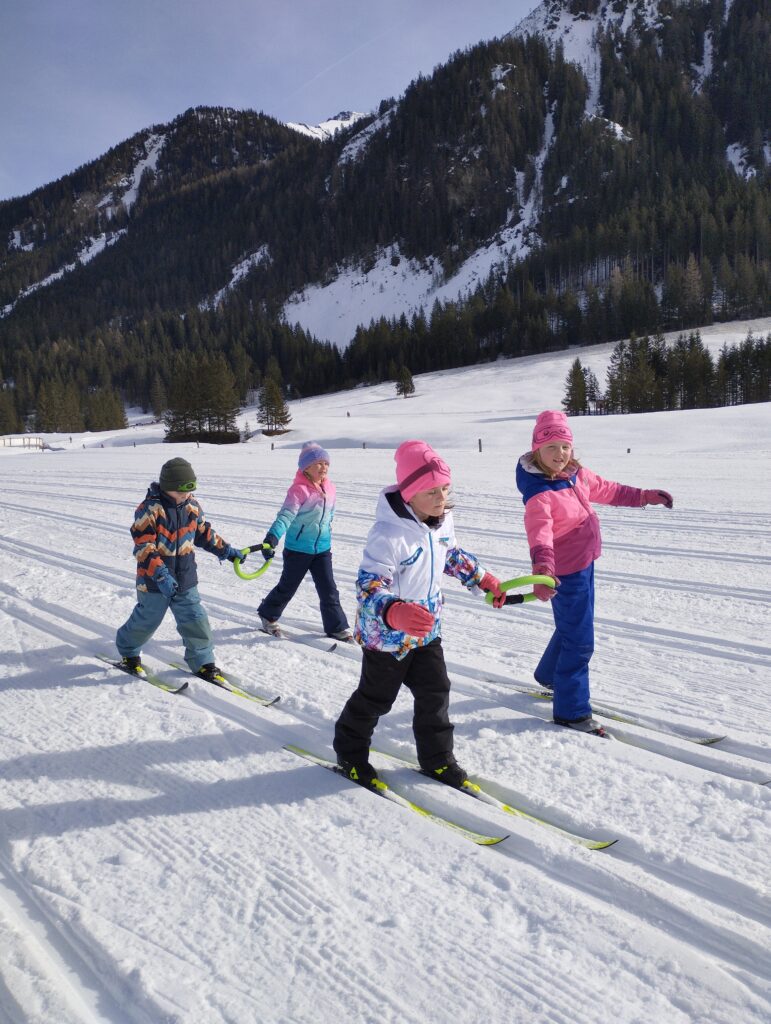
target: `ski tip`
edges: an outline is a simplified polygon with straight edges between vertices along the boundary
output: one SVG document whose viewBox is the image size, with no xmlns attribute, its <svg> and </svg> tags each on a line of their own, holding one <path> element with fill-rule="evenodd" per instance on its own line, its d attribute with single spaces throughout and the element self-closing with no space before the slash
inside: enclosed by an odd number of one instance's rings
<svg viewBox="0 0 771 1024">
<path fill-rule="evenodd" d="M 699 745 L 711 746 L 721 742 L 727 738 L 727 736 L 723 736 L 707 737 L 696 740 Z"/>
<path fill-rule="evenodd" d="M 495 836 L 486 836 L 480 835 L 473 840 L 477 845 L 488 846 L 492 846 L 497 845 L 509 838 L 511 834 L 507 834 L 499 837 Z"/>
<path fill-rule="evenodd" d="M 611 840 L 603 841 L 592 841 L 586 844 L 587 848 L 593 850 L 603 850 L 615 845 L 618 841 L 616 838 Z"/>
</svg>

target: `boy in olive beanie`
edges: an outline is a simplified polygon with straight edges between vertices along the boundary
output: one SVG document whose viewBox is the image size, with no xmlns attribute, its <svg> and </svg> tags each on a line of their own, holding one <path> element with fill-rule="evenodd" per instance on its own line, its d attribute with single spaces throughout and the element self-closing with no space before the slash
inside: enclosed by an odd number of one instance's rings
<svg viewBox="0 0 771 1024">
<path fill-rule="evenodd" d="M 170 608 L 185 646 L 185 659 L 192 672 L 211 682 L 221 682 L 222 676 L 215 664 L 211 628 L 198 592 L 195 548 L 200 547 L 216 555 L 220 560 L 242 558 L 242 552 L 222 539 L 205 519 L 202 508 L 192 493 L 197 489 L 196 475 L 190 463 L 182 458 L 173 458 L 162 466 L 158 482 L 151 484 L 144 499 L 137 508 L 131 528 L 137 565 L 137 603 L 130 617 L 117 631 L 116 644 L 122 659 L 121 667 L 133 674 L 142 675 L 141 649 L 155 632 Z"/>
</svg>

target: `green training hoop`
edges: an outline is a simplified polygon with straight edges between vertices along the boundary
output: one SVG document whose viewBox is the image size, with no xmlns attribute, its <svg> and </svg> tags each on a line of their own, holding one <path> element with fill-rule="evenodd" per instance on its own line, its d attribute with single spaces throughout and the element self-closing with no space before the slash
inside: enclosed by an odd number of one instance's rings
<svg viewBox="0 0 771 1024">
<path fill-rule="evenodd" d="M 234 571 L 238 577 L 244 580 L 253 580 L 259 578 L 271 566 L 272 558 L 265 561 L 263 565 L 253 573 L 244 573 L 241 569 L 241 562 L 243 559 L 235 559 L 233 562 Z M 242 549 L 242 555 L 244 559 L 248 554 L 271 547 L 267 544 L 263 543 Z"/>
<path fill-rule="evenodd" d="M 551 576 L 543 575 L 527 575 L 506 581 L 500 583 L 500 589 L 505 592 L 523 586 L 542 584 L 552 588 L 556 588 L 555 580 Z M 530 602 L 537 599 L 535 594 L 531 592 L 530 593 L 513 595 L 507 598 L 506 604 L 517 604 Z M 495 596 L 489 591 L 486 595 L 487 603 L 492 604 Z"/>
</svg>

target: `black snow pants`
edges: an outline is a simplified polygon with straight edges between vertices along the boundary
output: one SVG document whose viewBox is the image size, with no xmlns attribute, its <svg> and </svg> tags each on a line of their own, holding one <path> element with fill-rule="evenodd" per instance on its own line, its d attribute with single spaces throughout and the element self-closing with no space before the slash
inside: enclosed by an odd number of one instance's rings
<svg viewBox="0 0 771 1024">
<path fill-rule="evenodd" d="M 422 768 L 430 770 L 453 762 L 453 727 L 449 719 L 449 700 L 450 682 L 446 669 L 441 641 L 439 637 L 426 646 L 413 649 L 401 660 L 387 652 L 364 650 L 361 675 L 358 686 L 347 702 L 335 726 L 334 749 L 341 758 L 358 763 L 368 763 L 370 742 L 379 718 L 389 712 L 403 683 L 411 690 L 414 700 L 413 729 L 419 762 Z"/>
</svg>

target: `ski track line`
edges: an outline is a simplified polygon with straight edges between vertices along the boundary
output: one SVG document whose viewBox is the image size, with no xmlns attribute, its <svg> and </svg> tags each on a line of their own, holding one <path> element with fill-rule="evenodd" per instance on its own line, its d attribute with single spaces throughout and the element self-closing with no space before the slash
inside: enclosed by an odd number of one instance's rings
<svg viewBox="0 0 771 1024">
<path fill-rule="evenodd" d="M 41 954 L 48 968 L 66 989 L 68 997 L 83 1020 L 96 1024 L 108 1020 L 113 1024 L 158 1024 L 170 1018 L 143 993 L 137 993 L 136 999 L 128 1002 L 120 980 L 110 971 L 111 959 L 105 963 L 104 951 L 54 913 L 40 895 L 39 887 L 27 883 L 13 867 L 9 853 L 0 847 L 0 878 L 4 876 L 6 885 L 10 880 L 12 894 L 26 925 L 25 929 L 41 947 Z"/>
<path fill-rule="evenodd" d="M 13 954 L 15 959 L 4 963 L 4 968 L 11 966 L 22 972 L 27 979 L 35 978 L 35 986 L 45 1004 L 45 1013 L 53 1013 L 61 1024 L 101 1024 L 105 1018 L 95 1005 L 98 1000 L 97 994 L 90 990 L 62 953 L 63 939 L 49 929 L 47 934 L 17 878 L 4 867 L 6 859 L 0 852 L 0 924 L 6 921 L 8 930 L 12 930 L 15 936 Z M 28 1024 L 30 1017 L 17 1001 L 0 973 L 0 1019 L 5 1024 Z M 35 1019 L 39 1021 L 42 1017 L 35 1013 Z"/>
<path fill-rule="evenodd" d="M 646 900 L 653 905 L 653 910 L 643 916 L 647 924 L 659 931 L 665 926 L 674 930 L 675 938 L 670 938 L 666 930 L 661 934 L 670 941 L 684 942 L 703 954 L 705 948 L 712 955 L 722 950 L 724 959 L 728 952 L 734 967 L 741 972 L 749 970 L 751 965 L 760 962 L 760 955 L 754 944 L 723 929 L 718 929 L 717 938 L 709 939 L 703 919 L 695 923 L 691 914 L 669 904 L 659 895 L 644 892 Z M 529 851 L 536 845 L 531 841 L 517 837 L 505 854 L 523 859 L 533 867 L 550 875 L 555 883 L 566 889 L 577 888 L 585 894 L 612 906 L 625 905 L 623 900 L 619 902 L 607 887 L 607 871 L 605 884 L 598 879 L 578 881 L 574 874 L 568 884 L 564 879 L 571 876 L 571 872 L 558 872 L 545 865 L 539 850 L 525 854 L 525 848 Z M 265 723 L 255 721 L 256 712 L 249 708 L 229 708 L 226 714 L 244 724 L 244 718 L 252 718 L 247 728 L 258 735 L 265 734 Z M 202 703 L 211 708 L 213 695 L 203 693 L 194 697 L 196 703 Z M 622 892 L 633 883 L 615 878 L 614 885 Z M 692 935 L 699 935 L 700 944 L 695 944 Z M 599 868 L 594 870 L 594 875 L 602 873 Z M 213 710 L 225 710 L 221 707 Z"/>
<path fill-rule="evenodd" d="M 756 566 L 760 563 L 771 565 L 771 557 L 766 558 L 756 553 L 740 554 L 741 553 L 725 554 L 684 549 L 680 551 L 669 551 L 667 556 L 702 559 L 713 561 L 726 560 L 732 563 L 740 562 Z M 75 523 L 93 530 L 128 535 L 128 527 L 95 522 L 90 517 L 74 518 L 68 514 L 48 509 L 34 511 L 35 519 L 41 516 L 53 519 L 66 521 L 71 525 Z M 663 588 L 688 589 L 687 581 L 657 581 L 655 577 L 632 576 L 628 577 L 636 586 L 641 584 Z M 645 548 L 622 542 L 603 541 L 604 548 L 634 552 L 661 555 L 661 547 Z M 262 531 L 246 521 L 243 516 L 235 517 L 217 513 L 216 521 L 241 526 L 246 530 L 253 529 L 257 532 Z M 467 527 L 465 533 L 471 534 L 478 533 L 486 538 L 495 535 L 510 543 L 514 535 L 511 531 L 477 530 Z M 364 538 L 357 534 L 345 534 L 338 531 L 335 536 L 338 544 L 345 543 L 360 547 Z M 0 500 L 0 508 L 5 507 L 16 512 L 33 514 L 28 505 L 16 505 Z M 768 601 L 769 597 L 762 591 L 743 591 L 743 596 Z M 492 564 L 499 556 L 485 555 L 478 551 L 483 562 Z M 125 503 L 112 499 L 104 499 L 104 503 L 126 508 Z M 93 494 L 80 499 L 75 495 L 67 496 L 88 503 L 93 503 Z M 627 582 L 626 574 L 610 573 L 609 578 L 615 576 L 621 582 Z M 694 584 L 698 589 L 711 588 L 711 584 Z M 735 539 L 736 531 L 731 530 L 730 535 L 731 540 Z M 362 514 L 362 521 L 372 517 Z M 50 495 L 60 501 L 61 495 Z M 721 592 L 721 588 L 713 588 L 717 592 Z M 270 502 L 270 508 L 276 503 Z M 708 593 L 713 591 L 704 589 Z"/>
<path fill-rule="evenodd" d="M 570 885 L 585 896 L 597 900 L 618 919 L 624 919 L 631 935 L 642 923 L 660 934 L 663 946 L 687 946 L 703 960 L 714 960 L 757 997 L 768 1000 L 771 995 L 771 964 L 767 957 L 768 939 L 763 943 L 734 932 L 730 928 L 695 911 L 669 902 L 664 893 L 641 887 L 639 877 L 626 878 L 613 873 L 612 867 L 618 868 L 611 857 L 589 863 L 585 857 L 575 857 L 567 863 L 564 852 L 557 854 L 553 860 L 545 861 L 533 847 L 512 836 L 513 843 L 500 844 L 496 849 L 501 855 L 522 861 L 543 871 L 557 887 L 565 888 L 565 878 L 570 878 Z M 671 948 L 671 956 L 677 956 L 676 949 Z"/>
<path fill-rule="evenodd" d="M 618 743 L 629 745 L 645 751 L 719 776 L 727 780 L 754 784 L 763 787 L 771 781 L 771 771 L 761 762 L 747 768 L 722 759 L 721 754 L 727 759 L 731 756 L 728 752 L 721 751 L 719 747 L 704 747 L 682 741 L 689 746 L 679 747 L 672 742 L 658 736 L 654 737 L 643 729 L 627 724 L 621 725 L 609 720 L 608 727 Z M 539 713 L 538 706 L 529 705 L 524 707 L 509 703 L 512 697 L 522 696 L 526 701 L 531 699 L 514 691 L 504 701 L 497 697 L 492 697 L 487 693 L 466 689 L 468 682 L 458 685 L 453 679 L 454 693 L 491 702 L 496 706 L 507 708 L 525 717 L 538 720 L 547 725 L 551 722 L 551 712 Z M 625 760 L 622 750 L 614 744 L 612 750 L 613 754 Z"/>
<path fill-rule="evenodd" d="M 511 692 L 512 682 L 536 688 L 532 675 L 522 679 L 522 653 L 538 656 L 543 649 L 546 638 L 531 644 L 526 642 L 527 637 L 523 637 L 521 629 L 517 628 L 509 637 L 505 647 L 515 652 L 493 668 L 481 670 L 469 668 L 456 662 L 448 663 L 448 667 L 473 680 L 498 684 Z M 670 706 L 674 697 L 679 710 L 692 709 L 692 717 L 699 721 L 705 718 L 704 697 L 699 687 L 692 684 L 676 692 L 665 679 L 661 683 L 662 689 L 657 693 L 651 689 L 650 697 L 656 699 L 658 705 Z M 624 666 L 629 666 L 628 678 L 634 678 L 634 672 L 639 664 L 640 653 L 626 649 L 612 652 L 618 663 L 613 672 L 613 679 L 623 679 L 627 677 Z M 739 683 L 742 695 L 742 707 L 750 711 L 767 711 L 767 696 L 762 687 L 757 687 L 757 695 L 753 698 L 753 688 Z M 595 693 L 599 706 L 607 699 L 609 704 L 629 698 L 629 691 L 624 689 L 620 697 L 614 698 L 612 687 L 608 690 L 606 681 L 602 697 Z M 674 677 L 688 679 L 688 674 L 672 660 L 678 656 L 674 653 L 667 661 L 669 671 Z M 721 718 L 726 712 L 719 694 L 712 699 L 719 705 L 710 712 L 713 717 Z M 655 721 L 658 717 L 654 712 L 641 711 L 641 715 Z M 693 653 L 689 652 L 688 661 L 691 665 L 694 660 Z"/>
<path fill-rule="evenodd" d="M 172 851 L 181 843 L 178 832 L 173 833 L 164 825 L 161 817 L 156 816 L 152 842 L 132 839 L 131 823 L 118 824 L 117 831 L 121 844 L 157 860 L 158 848 Z M 307 914 L 325 906 L 309 894 L 311 890 L 299 891 L 295 885 L 279 877 L 276 881 L 276 891 L 284 893 L 283 905 L 285 915 L 293 926 L 307 922 Z M 233 857 L 216 859 L 216 885 L 225 885 L 236 899 L 242 897 L 244 876 L 242 867 Z M 199 840 L 193 829 L 182 842 L 186 852 L 184 858 L 177 858 L 177 868 L 181 869 L 196 859 L 204 864 L 212 859 L 207 843 Z M 200 780 L 181 779 L 167 773 L 163 777 L 165 797 L 172 795 L 168 812 L 174 811 L 179 802 L 179 794 L 188 791 L 195 793 L 200 786 Z M 367 1004 L 374 1020 L 378 1009 L 369 990 L 371 986 L 362 985 L 361 991 L 355 993 L 359 1002 Z M 49 890 L 54 900 L 61 900 L 81 911 L 82 917 L 94 912 L 90 909 L 83 911 L 79 904 L 63 893 Z M 238 989 L 250 1003 L 254 1003 L 254 998 L 243 984 L 231 979 L 230 984 Z M 285 836 L 278 822 L 272 830 L 274 845 L 278 846 Z M 156 945 L 159 952 L 168 955 L 169 949 L 139 935 L 142 944 Z M 157 789 L 159 781 L 157 773 L 151 777 L 148 770 L 147 785 Z M 261 820 L 261 830 L 264 834 L 269 828 L 264 816 Z M 348 980 L 347 989 L 352 995 L 356 990 Z M 284 929 L 291 938 L 296 928 Z M 271 923 L 272 929 L 280 925 L 274 918 Z M 133 780 L 136 785 L 141 785 L 144 779 Z M 188 967 L 193 970 L 195 965 L 186 961 Z M 134 931 L 126 928 L 127 933 L 136 936 Z M 117 769 L 112 774 L 117 778 L 120 774 Z M 103 769 L 107 765 L 103 762 L 98 766 Z M 259 1011 L 259 1006 L 254 1004 L 254 1010 Z M 218 780 L 212 778 L 208 785 Z M 191 810 L 196 809 L 193 801 Z M 46 887 L 38 886 L 41 891 Z"/>
<path fill-rule="evenodd" d="M 750 779 L 740 768 L 734 767 L 732 772 L 725 767 L 716 767 L 716 759 L 710 756 L 714 751 L 690 749 L 682 751 L 663 741 L 632 733 L 636 736 L 634 745 L 651 752 L 675 759 L 701 769 L 743 781 L 766 782 L 768 773 L 758 766 L 758 776 Z M 79 628 L 99 633 L 103 631 L 102 624 L 43 601 L 39 599 L 33 607 L 46 612 L 56 619 L 63 618 Z M 462 675 L 476 684 L 501 683 L 505 686 L 507 680 L 503 676 L 499 679 L 480 679 L 474 672 L 454 663 L 448 663 L 448 670 Z M 207 606 L 216 618 L 219 604 L 224 604 L 227 609 L 219 614 L 230 622 L 234 619 L 230 603 L 214 600 L 207 601 Z M 80 647 L 83 640 L 72 633 L 47 629 L 65 642 Z M 537 713 L 537 708 L 527 709 L 502 703 L 511 709 L 543 721 L 547 717 Z M 10 593 L 27 604 L 11 587 L 0 585 L 0 592 Z M 467 695 L 491 699 L 488 694 L 466 691 Z M 349 654 L 360 661 L 359 652 L 352 649 Z M 341 649 L 339 653 L 348 657 L 349 651 Z M 103 639 L 102 643 L 111 645 L 112 640 Z M 460 687 L 456 684 L 456 692 L 463 692 Z M 254 625 L 246 619 L 245 625 Z"/>
<path fill-rule="evenodd" d="M 685 652 L 690 659 L 694 655 L 757 665 L 759 656 L 768 659 L 771 668 L 771 648 L 727 639 L 694 635 L 661 627 L 643 626 L 623 621 L 608 619 L 598 616 L 595 621 L 596 628 L 605 630 L 609 637 L 617 637 Z M 92 579 L 100 579 L 114 584 L 117 577 L 135 583 L 135 573 L 105 570 L 102 565 L 57 555 L 50 550 L 25 543 L 25 553 L 50 567 L 52 562 L 60 567 Z M 0 539 L 0 548 L 16 553 L 17 547 Z M 226 606 L 224 599 L 206 596 L 207 608 L 216 601 Z M 231 605 L 238 610 L 243 615 L 243 605 Z M 474 601 L 473 596 L 469 595 L 468 599 Z"/>
<path fill-rule="evenodd" d="M 739 948 L 736 956 L 738 968 L 745 969 L 747 962 L 743 950 Z M 679 931 L 684 936 L 688 934 L 688 928 L 693 928 L 692 924 L 687 927 L 678 925 L 675 931 Z M 542 861 L 538 858 L 534 858 L 532 862 L 534 866 L 542 866 Z M 597 887 L 590 887 L 588 891 L 596 896 L 597 893 Z M 717 943 L 718 947 L 725 941 L 722 937 Z M 649 922 L 656 926 L 656 918 L 654 914 L 654 919 Z M 61 639 L 61 632 L 57 631 L 59 635 Z M 78 642 L 81 643 L 80 638 L 77 638 Z M 658 914 L 661 915 L 661 911 L 657 911 Z M 682 912 L 678 910 L 678 914 L 682 914 Z M 677 922 L 672 922 L 674 926 Z M 241 709 L 245 711 L 247 709 Z"/>
<path fill-rule="evenodd" d="M 544 871 L 551 876 L 553 882 L 568 890 L 573 886 L 611 908 L 628 905 L 628 889 L 643 894 L 653 909 L 643 917 L 649 926 L 668 936 L 667 927 L 671 924 L 677 936 L 671 941 L 685 942 L 703 955 L 705 951 L 699 943 L 705 944 L 710 955 L 715 955 L 724 949 L 731 951 L 731 960 L 736 970 L 752 972 L 752 965 L 763 960 L 763 953 L 752 939 L 739 935 L 699 914 L 667 901 L 665 895 L 641 887 L 642 878 L 632 882 L 617 875 L 618 866 L 611 860 L 584 865 L 584 872 L 594 877 L 590 881 L 577 883 L 567 862 L 562 870 L 551 870 L 533 836 L 533 829 L 512 832 L 509 840 L 496 849 L 517 859 L 523 859 L 535 869 Z M 259 736 L 269 733 L 261 716 L 250 708 L 229 706 L 221 711 Z M 677 874 L 659 879 L 655 868 L 647 882 L 659 883 L 658 887 L 674 891 L 675 898 L 682 902 L 683 898 L 704 897 L 705 893 L 698 887 L 683 886 Z M 499 827 L 505 814 L 501 811 L 497 817 L 492 813 L 476 827 Z M 636 861 L 629 857 L 628 862 L 638 869 L 636 874 L 645 876 L 649 866 L 647 861 Z M 609 877 L 619 894 L 626 893 L 622 899 L 607 890 Z M 204 693 L 205 703 L 221 700 L 220 695 Z M 714 931 L 716 936 L 707 942 L 705 929 Z M 771 964 L 762 976 L 766 980 L 771 980 Z M 200 696 L 196 694 L 194 699 L 200 703 Z M 736 910 L 737 917 L 743 916 Z"/>
<path fill-rule="evenodd" d="M 767 538 L 771 529 L 771 520 L 762 513 L 721 513 L 709 510 L 688 509 L 669 512 L 666 519 L 636 518 L 633 527 L 634 533 L 691 534 L 699 536 L 710 534 L 734 538 L 741 536 L 753 541 Z M 282 499 L 286 486 L 286 478 L 262 478 L 263 484 L 274 486 L 276 493 L 275 498 L 235 497 L 230 493 L 206 492 L 203 501 L 206 506 L 222 502 L 236 505 L 247 511 L 237 517 L 230 517 L 232 522 L 246 522 L 246 514 L 253 508 L 273 510 Z M 473 503 L 474 516 L 487 515 L 493 523 L 500 519 L 500 495 L 475 492 L 467 494 L 461 489 L 461 515 L 466 501 Z M 513 536 L 525 538 L 521 523 L 515 520 L 508 531 L 487 527 L 464 526 L 464 533 L 510 540 Z M 67 498 L 87 503 L 93 503 L 93 485 L 103 486 L 102 477 L 80 478 L 92 481 L 86 486 L 78 485 L 67 479 Z M 13 484 L 27 480 L 40 496 L 61 500 L 61 492 L 38 491 L 40 477 L 18 474 L 5 489 L 5 493 L 28 497 L 28 488 L 14 489 Z M 126 498 L 103 498 L 102 503 L 128 510 L 139 505 L 138 489 L 147 488 L 144 479 L 134 487 L 125 488 Z M 614 510 L 609 506 L 604 509 L 605 532 L 611 534 L 615 531 L 629 529 L 626 515 L 614 515 Z M 371 512 L 346 508 L 345 516 L 367 524 L 371 521 Z M 685 550 L 684 554 L 712 559 L 725 557 L 723 553 Z M 370 501 L 360 499 L 358 504 L 369 509 Z M 661 547 L 640 549 L 661 554 Z M 628 549 L 628 544 L 616 542 L 615 546 Z M 30 512 L 29 505 L 22 505 L 19 510 Z M 380 488 L 372 488 L 372 495 L 376 496 Z M 611 537 L 607 544 L 614 544 Z"/>
<path fill-rule="evenodd" d="M 109 926 L 111 931 L 126 935 L 143 946 L 154 949 L 155 955 L 174 962 L 176 966 L 173 972 L 176 977 L 181 964 L 192 976 L 207 965 L 196 964 L 172 951 L 167 946 L 117 922 L 111 918 L 106 918 L 91 907 L 85 908 L 76 900 L 57 891 L 35 883 L 36 887 L 49 894 L 54 905 L 58 902 L 71 908 L 75 911 L 83 925 L 87 925 L 89 919 L 96 919 Z M 227 985 L 229 990 L 238 992 L 257 1014 L 260 1009 L 259 1002 L 245 983 L 240 983 L 230 974 L 227 978 Z M 180 1022 L 189 1016 L 189 1007 L 177 1004 L 176 1009 L 181 1016 L 156 1009 L 155 1013 L 163 1013 L 163 1017 L 154 1016 L 153 1021 Z M 171 1003 L 172 998 L 166 991 L 158 994 Z M 145 994 L 139 989 L 139 998 L 144 1001 L 150 998 Z M 137 986 L 132 985 L 131 999 L 136 998 Z M 124 1004 L 126 1000 L 126 993 L 123 993 Z M 209 1002 L 214 1000 L 209 996 Z M 86 934 L 91 935 L 90 929 Z"/>
</svg>

